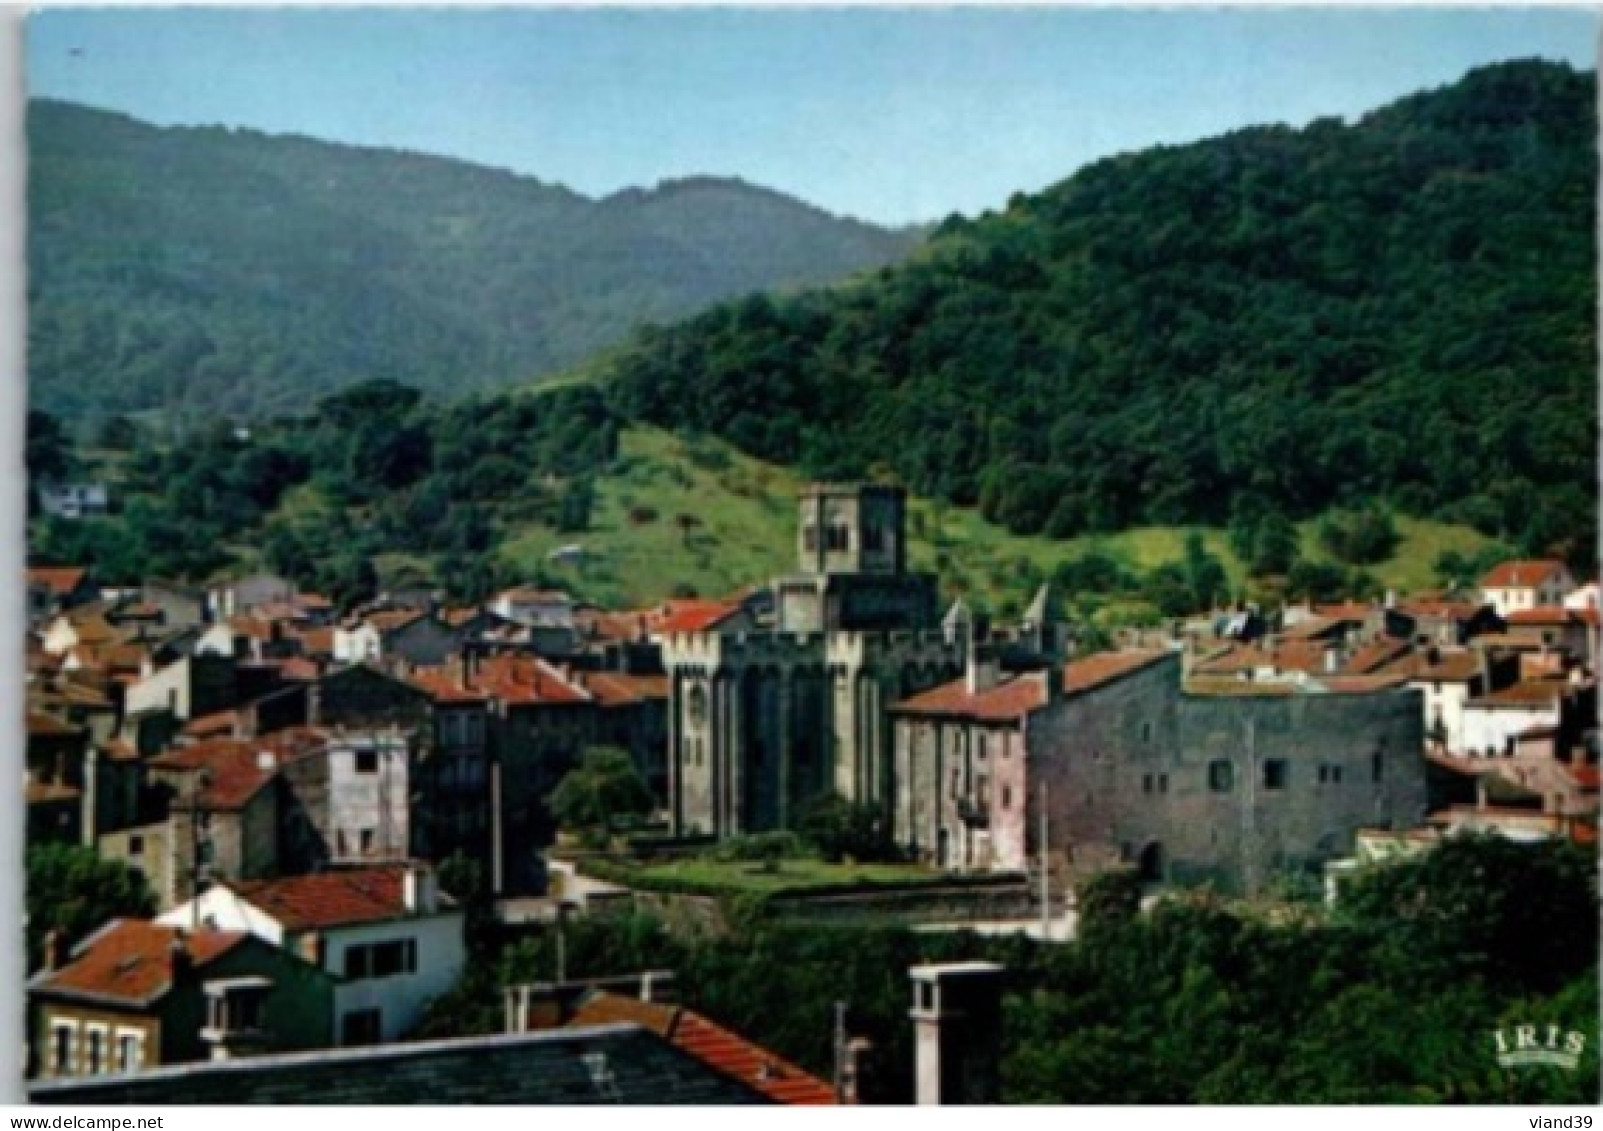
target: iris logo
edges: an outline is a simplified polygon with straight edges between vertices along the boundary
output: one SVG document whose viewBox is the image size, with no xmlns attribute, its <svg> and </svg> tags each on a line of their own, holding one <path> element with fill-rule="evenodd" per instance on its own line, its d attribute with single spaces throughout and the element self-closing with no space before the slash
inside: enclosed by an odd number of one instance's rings
<svg viewBox="0 0 1603 1131">
<path fill-rule="evenodd" d="M 1498 1065 L 1509 1067 L 1543 1064 L 1575 1069 L 1586 1045 L 1586 1035 L 1578 1031 L 1565 1031 L 1557 1025 L 1549 1025 L 1544 1028 L 1535 1025 L 1520 1025 L 1493 1032 Z"/>
</svg>

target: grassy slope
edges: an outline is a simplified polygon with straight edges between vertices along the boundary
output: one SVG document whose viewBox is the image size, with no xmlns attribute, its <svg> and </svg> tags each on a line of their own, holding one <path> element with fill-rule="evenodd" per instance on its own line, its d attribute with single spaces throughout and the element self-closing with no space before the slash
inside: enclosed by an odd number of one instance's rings
<svg viewBox="0 0 1603 1131">
<path fill-rule="evenodd" d="M 542 568 L 567 579 L 588 596 L 615 605 L 650 603 L 669 595 L 682 582 L 704 595 L 723 594 L 790 569 L 795 541 L 795 492 L 801 481 L 791 472 L 736 453 L 713 439 L 689 445 L 669 433 L 637 427 L 625 433 L 619 467 L 601 479 L 591 532 L 566 536 L 540 526 L 522 527 L 503 546 L 503 555 L 530 573 Z M 1141 528 L 1110 536 L 1057 542 L 1039 537 L 1018 537 L 984 521 L 977 513 L 914 499 L 911 520 L 914 568 L 939 572 L 947 598 L 962 591 L 994 608 L 1027 598 L 1034 575 L 1049 573 L 1058 562 L 1097 547 L 1141 572 L 1182 556 L 1186 528 Z M 1429 587 L 1434 559 L 1443 549 L 1475 550 L 1485 539 L 1467 528 L 1404 517 L 1397 523 L 1403 539 L 1395 558 L 1370 570 L 1383 584 L 1406 592 Z M 585 566 L 553 571 L 545 555 L 569 542 L 583 545 L 593 556 Z M 1243 573 L 1221 530 L 1204 530 L 1205 541 L 1240 585 Z M 1309 522 L 1302 526 L 1305 555 L 1322 559 Z M 693 515 L 702 523 L 686 535 L 674 521 L 677 515 Z M 656 513 L 655 521 L 631 522 L 630 511 L 644 508 Z"/>
</svg>

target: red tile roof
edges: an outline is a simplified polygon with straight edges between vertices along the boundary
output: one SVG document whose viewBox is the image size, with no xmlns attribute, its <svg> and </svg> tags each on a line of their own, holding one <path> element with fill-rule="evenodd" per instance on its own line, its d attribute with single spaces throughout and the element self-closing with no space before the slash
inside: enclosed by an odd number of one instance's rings
<svg viewBox="0 0 1603 1131">
<path fill-rule="evenodd" d="M 411 624 L 428 615 L 421 611 L 413 609 L 402 609 L 371 613 L 363 619 L 377 629 L 381 635 L 387 635 Z"/>
<path fill-rule="evenodd" d="M 1480 674 L 1480 657 L 1470 650 L 1438 652 L 1436 662 L 1431 662 L 1428 652 L 1421 654 L 1413 673 L 1414 680 L 1436 682 L 1468 682 Z"/>
<path fill-rule="evenodd" d="M 958 679 L 902 701 L 892 708 L 898 712 L 961 717 L 990 722 L 1012 722 L 1046 705 L 1046 684 L 1039 673 L 1005 676 L 992 687 L 975 692 L 969 691 L 966 679 Z M 1168 651 L 1130 651 L 1101 653 L 1066 665 L 1066 694 L 1074 695 L 1093 689 L 1168 658 Z"/>
<path fill-rule="evenodd" d="M 117 762 L 135 762 L 139 760 L 139 754 L 136 748 L 125 740 L 118 738 L 110 741 L 104 745 L 103 750 L 109 760 Z"/>
<path fill-rule="evenodd" d="M 152 768 L 183 772 L 207 771 L 209 782 L 198 798 L 201 808 L 226 811 L 241 809 L 275 776 L 279 762 L 305 756 L 326 746 L 327 736 L 313 728 L 294 728 L 251 739 L 213 738 L 163 753 L 148 763 Z M 265 764 L 264 754 L 271 755 L 271 764 Z"/>
<path fill-rule="evenodd" d="M 253 613 L 243 613 L 229 619 L 228 624 L 233 635 L 270 643 L 278 639 L 278 630 L 272 622 L 258 617 Z"/>
<path fill-rule="evenodd" d="M 1365 675 L 1342 675 L 1317 678 L 1316 682 L 1323 691 L 1336 694 L 1364 694 L 1392 689 L 1406 684 L 1408 676 L 1400 672 L 1396 673 Z"/>
<path fill-rule="evenodd" d="M 664 614 L 655 626 L 655 631 L 662 634 L 705 632 L 711 630 L 743 610 L 738 603 L 706 600 L 694 601 L 686 600 L 669 603 Z"/>
<path fill-rule="evenodd" d="M 197 717 L 189 721 L 182 729 L 181 733 L 195 738 L 232 736 L 240 720 L 240 713 L 235 710 L 228 710 Z"/>
<path fill-rule="evenodd" d="M 1471 601 L 1454 601 L 1442 599 L 1419 598 L 1398 603 L 1398 611 L 1412 615 L 1424 617 L 1435 617 L 1459 621 L 1470 621 L 1483 606 Z"/>
<path fill-rule="evenodd" d="M 1470 700 L 1468 705 L 1475 706 L 1511 707 L 1552 705 L 1574 689 L 1566 680 L 1560 679 L 1525 680 L 1510 686 Z"/>
<path fill-rule="evenodd" d="M 39 973 L 30 988 L 57 994 L 88 997 L 141 1006 L 156 1001 L 172 987 L 173 943 L 178 939 L 195 968 L 204 967 L 248 938 L 248 933 L 203 930 L 185 934 L 177 928 L 137 919 L 114 919 L 74 949 L 72 959 L 56 970 Z"/>
<path fill-rule="evenodd" d="M 510 705 L 559 705 L 591 702 L 591 698 L 584 690 L 568 680 L 552 665 L 537 657 L 518 654 L 506 654 L 483 659 L 468 685 Z"/>
<path fill-rule="evenodd" d="M 1342 674 L 1358 676 L 1372 674 L 1411 652 L 1413 647 L 1409 642 L 1388 638 L 1382 638 L 1361 647 L 1354 652 L 1343 667 Z"/>
<path fill-rule="evenodd" d="M 403 890 L 404 866 L 397 865 L 322 872 L 274 880 L 230 882 L 226 885 L 247 902 L 277 920 L 288 933 L 396 919 L 407 915 Z"/>
<path fill-rule="evenodd" d="M 1564 564 L 1558 560 L 1545 559 L 1541 560 L 1518 560 L 1501 563 L 1486 574 L 1481 583 L 1483 589 L 1498 589 L 1532 587 L 1536 586 L 1564 570 Z"/>
<path fill-rule="evenodd" d="M 627 611 L 617 612 L 589 611 L 576 615 L 576 622 L 587 631 L 590 636 L 597 639 L 625 642 L 634 641 L 649 633 L 653 624 L 661 620 L 661 614 L 655 612 Z"/>
<path fill-rule="evenodd" d="M 604 706 L 628 706 L 652 700 L 666 700 L 670 694 L 667 676 L 646 676 L 612 672 L 586 672 L 576 674 L 575 678 L 593 698 Z"/>
<path fill-rule="evenodd" d="M 833 1105 L 836 1101 L 831 1086 L 784 1059 L 698 1013 L 683 1007 L 642 1001 L 597 990 L 581 1006 L 568 1025 L 585 1026 L 625 1021 L 637 1023 L 657 1033 L 670 1043 L 715 1070 L 744 1083 L 778 1103 L 790 1105 Z"/>
<path fill-rule="evenodd" d="M 55 596 L 67 596 L 80 587 L 88 574 L 87 567 L 30 567 L 27 571 L 27 580 L 30 587 L 35 586 L 46 588 Z"/>
<path fill-rule="evenodd" d="M 1600 787 L 1600 768 L 1596 765 L 1570 763 L 1566 764 L 1566 768 L 1571 777 L 1584 789 L 1597 791 Z"/>
<path fill-rule="evenodd" d="M 408 679 L 412 685 L 425 692 L 438 704 L 455 704 L 484 703 L 489 697 L 487 692 L 467 686 L 461 672 L 442 668 L 425 668 L 413 672 Z"/>
<path fill-rule="evenodd" d="M 1318 616 L 1340 621 L 1363 621 L 1378 610 L 1376 606 L 1354 602 L 1343 602 L 1324 605 L 1314 605 L 1313 612 Z"/>
<path fill-rule="evenodd" d="M 1527 625 L 1540 626 L 1563 625 L 1572 623 L 1589 625 L 1594 627 L 1599 624 L 1599 611 L 1595 608 L 1572 609 L 1562 606 L 1539 606 L 1534 608 L 1512 612 L 1504 619 L 1508 625 Z"/>
<path fill-rule="evenodd" d="M 335 628 L 322 627 L 302 631 L 299 635 L 303 651 L 310 656 L 333 657 L 334 651 Z"/>
<path fill-rule="evenodd" d="M 308 682 L 317 680 L 322 675 L 322 669 L 315 660 L 303 657 L 291 657 L 283 662 L 279 668 L 281 676 L 286 680 Z"/>
</svg>

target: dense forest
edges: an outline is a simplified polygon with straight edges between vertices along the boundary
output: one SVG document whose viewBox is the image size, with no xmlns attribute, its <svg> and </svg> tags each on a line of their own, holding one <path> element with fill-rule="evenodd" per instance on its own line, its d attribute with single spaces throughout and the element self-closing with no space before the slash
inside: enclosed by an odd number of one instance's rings
<svg viewBox="0 0 1603 1131">
<path fill-rule="evenodd" d="M 322 398 L 310 412 L 244 430 L 220 419 L 170 448 L 150 445 L 125 417 L 110 417 L 97 441 L 111 449 L 120 448 L 117 514 L 89 521 L 34 516 L 29 549 L 36 559 L 92 564 L 103 585 L 135 585 L 152 576 L 201 578 L 237 562 L 236 550 L 256 550 L 266 565 L 307 588 L 319 589 L 343 604 L 373 596 L 381 582 L 374 562 L 382 555 L 403 555 L 429 564 L 415 579 L 439 578 L 457 596 L 476 601 L 514 580 L 492 555 L 501 522 L 530 518 L 564 530 L 584 530 L 592 503 L 593 475 L 616 456 L 619 425 L 594 387 L 578 386 L 531 396 L 470 397 L 444 406 L 394 382 L 373 380 Z M 45 412 L 30 412 L 27 463 L 36 481 L 71 471 L 76 456 L 61 422 Z"/>
<path fill-rule="evenodd" d="M 920 962 L 986 958 L 1008 967 L 1002 1058 L 1003 1102 L 1092 1104 L 1263 1103 L 1596 1103 L 1599 1093 L 1596 853 L 1566 842 L 1528 845 L 1470 836 L 1452 839 L 1425 856 L 1374 870 L 1356 881 L 1336 910 L 1302 902 L 1249 910 L 1202 892 L 1174 897 L 1138 914 L 1139 886 L 1116 874 L 1082 892 L 1078 943 L 1044 946 L 1016 937 L 916 933 L 904 927 L 803 923 L 745 908 L 728 937 L 684 937 L 647 917 L 579 920 L 568 928 L 566 969 L 572 978 L 671 968 L 686 1003 L 828 1079 L 834 1001 L 848 1002 L 850 1033 L 870 1039 L 863 1090 L 869 1102 L 909 1102 L 913 1061 L 907 968 Z M 421 1037 L 498 1031 L 503 1022 L 501 986 L 551 978 L 556 970 L 552 936 L 510 943 L 483 935 L 460 985 L 436 1004 Z M 1584 1032 L 1585 1048 L 1576 1067 L 1499 1067 L 1492 1032 L 1519 1024 Z"/>
<path fill-rule="evenodd" d="M 67 417 L 150 410 L 245 417 L 297 408 L 324 393 L 367 379 L 389 379 L 452 395 L 514 384 L 577 363 L 644 322 L 672 320 L 742 292 L 826 282 L 898 259 L 914 245 L 914 236 L 835 217 L 780 194 L 730 179 L 692 178 L 594 200 L 532 178 L 445 159 L 220 128 L 156 128 L 124 116 L 59 102 L 35 99 L 29 108 L 29 375 L 38 406 Z"/>
<path fill-rule="evenodd" d="M 1102 160 L 1041 194 L 1014 197 L 1002 212 L 947 220 L 909 262 L 833 290 L 733 301 L 671 328 L 644 330 L 611 360 L 612 397 L 625 416 L 719 435 L 752 453 L 826 478 L 892 474 L 916 491 L 971 505 L 1013 530 L 1067 536 L 1144 524 L 1225 523 L 1264 513 L 1304 519 L 1333 507 L 1389 507 L 1468 523 L 1532 552 L 1557 552 L 1584 566 L 1594 557 L 1596 454 L 1595 76 L 1552 63 L 1520 62 L 1480 68 L 1449 88 L 1409 97 L 1351 123 L 1321 119 L 1302 129 L 1269 127 Z"/>
</svg>

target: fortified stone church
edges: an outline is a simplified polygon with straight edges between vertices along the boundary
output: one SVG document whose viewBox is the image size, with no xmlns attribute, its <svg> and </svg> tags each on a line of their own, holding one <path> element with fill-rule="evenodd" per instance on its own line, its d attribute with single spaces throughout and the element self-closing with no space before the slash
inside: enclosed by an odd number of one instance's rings
<svg viewBox="0 0 1603 1131">
<path fill-rule="evenodd" d="M 789 827 L 802 806 L 831 791 L 850 800 L 888 807 L 894 795 L 891 707 L 905 698 L 962 675 L 976 649 L 974 621 L 960 601 L 941 619 L 936 577 L 907 569 L 906 492 L 888 486 L 820 484 L 807 487 L 800 500 L 797 571 L 772 581 L 773 609 L 762 617 L 740 610 L 705 624 L 665 627 L 662 653 L 670 682 L 668 769 L 674 833 L 726 836 Z M 1043 587 L 1013 645 L 1010 663 L 1061 661 L 1067 634 L 1051 592 Z"/>
</svg>

